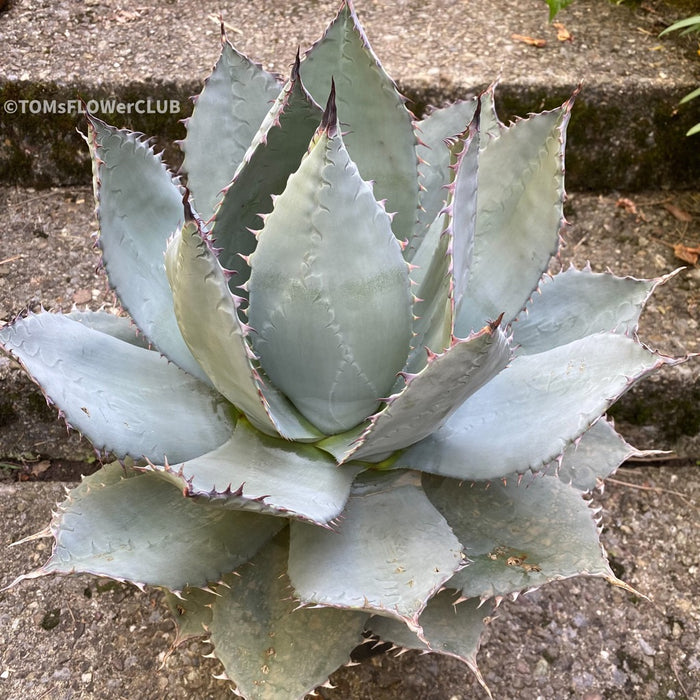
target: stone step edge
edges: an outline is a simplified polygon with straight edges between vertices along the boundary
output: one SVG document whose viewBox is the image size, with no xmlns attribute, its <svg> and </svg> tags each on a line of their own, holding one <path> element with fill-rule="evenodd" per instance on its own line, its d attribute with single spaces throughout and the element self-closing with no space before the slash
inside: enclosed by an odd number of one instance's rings
<svg viewBox="0 0 700 700">
<path fill-rule="evenodd" d="M 101 85 L 0 81 L 0 184 L 40 187 L 76 185 L 90 183 L 90 169 L 86 146 L 77 131 L 83 124 L 81 99 L 106 121 L 153 136 L 158 150 L 165 150 L 164 158 L 176 169 L 182 156 L 173 142 L 185 135 L 180 121 L 192 112 L 190 96 L 199 92 L 202 84 L 193 82 L 132 83 Z M 684 135 L 700 118 L 700 100 L 678 107 L 679 85 L 659 86 L 630 80 L 623 92 L 619 85 L 587 83 L 578 97 L 571 118 L 567 141 L 567 182 L 569 189 L 607 191 L 615 189 L 629 191 L 673 187 L 700 188 L 700 158 L 692 138 Z M 496 95 L 503 121 L 556 106 L 569 97 L 577 85 L 549 85 L 542 82 L 499 82 Z M 430 107 L 473 95 L 487 86 L 427 85 L 405 81 L 398 86 L 418 118 Z"/>
</svg>

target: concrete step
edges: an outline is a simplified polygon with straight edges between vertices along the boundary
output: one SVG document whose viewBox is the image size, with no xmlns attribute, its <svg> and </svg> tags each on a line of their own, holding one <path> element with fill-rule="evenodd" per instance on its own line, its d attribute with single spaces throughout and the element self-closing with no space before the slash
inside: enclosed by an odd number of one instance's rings
<svg viewBox="0 0 700 700">
<path fill-rule="evenodd" d="M 547 7 L 542 0 L 463 2 L 436 0 L 391 2 L 356 0 L 356 8 L 373 47 L 419 116 L 429 106 L 473 94 L 498 78 L 502 118 L 506 119 L 562 103 L 579 83 L 584 84 L 570 126 L 567 168 L 570 189 L 639 189 L 700 186 L 700 141 L 683 136 L 700 118 L 700 99 L 678 108 L 680 98 L 699 85 L 699 63 L 694 40 L 673 35 L 659 38 L 659 33 L 672 22 L 693 12 L 694 0 L 649 0 L 631 7 L 599 0 L 577 0 L 558 17 L 573 40 L 559 41 L 556 27 L 547 23 Z M 82 184 L 90 178 L 85 148 L 75 129 L 81 125 L 79 98 L 93 105 L 102 118 L 159 137 L 171 163 L 177 165 L 179 153 L 168 145 L 184 133 L 179 121 L 191 111 L 189 96 L 198 92 L 219 51 L 219 28 L 208 4 L 185 0 L 173 4 L 150 0 L 122 3 L 111 0 L 66 0 L 62 2 L 10 0 L 8 9 L 0 14 L 0 33 L 3 49 L 0 70 L 0 182 L 39 186 Z M 304 49 L 317 39 L 337 9 L 337 0 L 243 3 L 225 0 L 219 4 L 234 45 L 272 70 L 287 74 L 297 45 Z M 543 48 L 532 47 L 516 36 L 544 40 Z M 132 113 L 109 113 L 111 100 L 116 109 Z"/>
</svg>

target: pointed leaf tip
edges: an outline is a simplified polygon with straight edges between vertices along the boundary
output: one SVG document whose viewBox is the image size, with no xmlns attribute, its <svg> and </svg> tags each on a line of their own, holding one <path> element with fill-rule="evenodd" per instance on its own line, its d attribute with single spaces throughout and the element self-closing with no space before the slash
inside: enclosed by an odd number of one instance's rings
<svg viewBox="0 0 700 700">
<path fill-rule="evenodd" d="M 338 120 L 336 101 L 335 81 L 332 77 L 331 82 L 331 88 L 325 110 L 320 125 L 320 131 L 325 131 L 331 138 L 335 136 L 337 132 Z"/>
<path fill-rule="evenodd" d="M 492 332 L 494 331 L 501 326 L 505 313 L 506 312 L 502 312 L 496 319 L 489 322 L 488 326 Z"/>
<path fill-rule="evenodd" d="M 186 223 L 189 222 L 194 221 L 194 213 L 190 201 L 190 193 L 189 188 L 185 187 L 184 188 L 182 200 L 184 209 L 184 220 Z"/>
<path fill-rule="evenodd" d="M 299 79 L 300 69 L 300 48 L 298 45 L 297 48 L 294 64 L 292 68 L 291 77 L 291 81 L 295 82 Z"/>
</svg>

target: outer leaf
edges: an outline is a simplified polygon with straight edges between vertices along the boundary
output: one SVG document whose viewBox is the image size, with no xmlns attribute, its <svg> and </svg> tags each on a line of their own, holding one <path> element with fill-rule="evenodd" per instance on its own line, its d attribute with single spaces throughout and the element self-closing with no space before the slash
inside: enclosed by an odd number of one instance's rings
<svg viewBox="0 0 700 700">
<path fill-rule="evenodd" d="M 215 214 L 212 232 L 220 263 L 235 274 L 230 282 L 239 289 L 238 293 L 247 298 L 247 290 L 239 288 L 248 281 L 250 271 L 245 257 L 255 250 L 256 240 L 252 230 L 260 226 L 259 216 L 271 212 L 273 197 L 284 190 L 289 174 L 297 168 L 322 117 L 322 110 L 313 102 L 298 78 L 298 63 L 293 71 L 291 80 L 284 88 L 264 120 L 232 181 L 224 190 L 223 198 Z"/>
<path fill-rule="evenodd" d="M 224 273 L 195 221 L 188 221 L 169 245 L 166 257 L 166 269 L 172 289 L 176 315 L 186 342 L 215 387 L 252 421 L 258 429 L 266 433 L 302 440 L 316 439 L 320 434 L 298 414 L 287 400 L 256 371 L 252 363 L 254 356 L 246 340 L 248 329 L 240 322 L 237 309 L 241 299 L 232 296 Z"/>
<path fill-rule="evenodd" d="M 479 648 L 481 634 L 494 608 L 491 604 L 480 604 L 479 599 L 457 600 L 455 590 L 445 589 L 431 599 L 418 620 L 422 631 L 421 638 L 402 622 L 389 617 L 373 616 L 368 623 L 368 628 L 382 639 L 402 648 L 434 652 L 454 657 L 464 662 L 474 673 L 482 686 L 486 686 L 476 663 L 476 655 Z"/>
<path fill-rule="evenodd" d="M 415 231 L 404 252 L 407 260 L 412 260 L 434 220 L 446 203 L 447 193 L 445 188 L 451 180 L 450 169 L 451 155 L 446 141 L 457 137 L 465 131 L 473 118 L 478 104 L 477 97 L 467 100 L 459 101 L 442 108 L 433 111 L 416 125 L 416 131 L 420 140 L 416 148 L 419 163 L 420 205 Z"/>
<path fill-rule="evenodd" d="M 349 465 L 339 468 L 325 453 L 310 445 L 295 444 L 265 436 L 255 430 L 242 418 L 237 424 L 232 438 L 217 450 L 179 465 L 153 468 L 162 471 L 190 496 L 200 496 L 211 502 L 233 508 L 295 517 L 321 524 L 329 523 L 340 515 L 349 495 L 352 481 L 362 468 L 358 465 Z"/>
<path fill-rule="evenodd" d="M 213 617 L 210 630 L 217 657 L 223 662 L 228 677 L 236 683 L 237 691 L 249 700 L 269 700 L 301 698 L 325 681 L 331 673 L 347 661 L 353 648 L 362 641 L 362 630 L 368 615 L 360 612 L 331 609 L 299 609 L 289 594 L 289 582 L 285 575 L 288 551 L 285 541 L 279 537 L 261 550 L 250 565 L 241 569 L 238 576 L 226 578 L 228 588 L 222 590 L 213 604 Z"/>
<path fill-rule="evenodd" d="M 181 144 L 184 155 L 183 170 L 188 174 L 188 187 L 192 193 L 197 211 L 206 220 L 211 217 L 220 198 L 220 192 L 229 183 L 280 89 L 278 80 L 236 50 L 224 38 L 220 56 L 201 93 L 197 98 L 193 115 L 186 121 L 187 135 Z"/>
<path fill-rule="evenodd" d="M 603 479 L 610 475 L 626 460 L 631 457 L 660 455 L 665 453 L 658 451 L 639 451 L 627 443 L 615 430 L 610 422 L 601 418 L 582 435 L 580 439 L 567 447 L 559 463 L 552 465 L 552 469 L 563 482 L 583 491 L 589 491 L 601 485 Z"/>
<path fill-rule="evenodd" d="M 372 417 L 369 426 L 342 457 L 334 447 L 333 452 L 341 462 L 350 459 L 364 460 L 383 456 L 418 442 L 431 434 L 468 398 L 499 373 L 508 363 L 511 357 L 511 350 L 507 338 L 494 323 L 466 340 L 456 341 L 443 354 L 431 356 L 426 367 L 417 375 L 408 376 L 403 390 L 390 398 L 384 410 Z M 325 449 L 335 441 L 331 440 L 321 444 Z"/>
<path fill-rule="evenodd" d="M 679 104 L 684 104 L 696 98 L 700 97 L 700 87 L 699 87 L 684 96 L 679 102 Z"/>
<path fill-rule="evenodd" d="M 30 577 L 51 573 L 87 572 L 136 583 L 161 586 L 177 591 L 189 585 L 201 587 L 219 580 L 223 574 L 234 570 L 253 556 L 260 546 L 272 537 L 284 524 L 280 519 L 214 507 L 202 507 L 183 497 L 178 489 L 154 473 L 140 474 L 113 462 L 84 480 L 61 506 L 51 526 L 56 542 L 50 560 Z"/>
<path fill-rule="evenodd" d="M 450 580 L 449 586 L 461 589 L 463 597 L 489 598 L 536 587 L 546 582 L 582 574 L 600 576 L 615 580 L 602 550 L 592 512 L 577 490 L 565 485 L 557 477 L 537 476 L 522 485 L 516 475 L 506 483 L 494 482 L 487 486 L 461 483 L 451 479 L 424 477 L 424 487 L 429 498 L 445 517 L 468 553 L 470 563 Z"/>
<path fill-rule="evenodd" d="M 543 279 L 538 290 L 525 310 L 513 324 L 514 344 L 521 346 L 518 352 L 529 354 L 544 351 L 556 346 L 565 344 L 596 332 L 613 331 L 628 335 L 635 333 L 641 312 L 652 291 L 667 278 L 652 280 L 639 280 L 631 277 L 621 278 L 608 273 L 593 273 L 589 268 L 579 271 L 572 267 L 566 271 Z"/>
<path fill-rule="evenodd" d="M 700 32 L 700 14 L 685 18 L 674 23 L 662 31 L 658 36 L 661 36 L 667 33 L 682 29 L 686 30 L 681 34 L 684 34 L 695 31 Z"/>
<path fill-rule="evenodd" d="M 311 150 L 280 195 L 259 236 L 258 247 L 250 258 L 251 267 L 249 321 L 255 332 L 251 338 L 265 372 L 308 420 L 326 434 L 340 432 L 356 425 L 377 408 L 379 398 L 388 394 L 407 357 L 411 328 L 411 301 L 407 268 L 385 211 L 374 199 L 370 185 L 362 180 L 348 154 L 333 120 L 331 98 L 329 114 Z"/>
<path fill-rule="evenodd" d="M 569 100 L 560 108 L 519 121 L 487 144 L 479 158 L 477 227 L 467 292 L 456 322 L 456 335 L 463 336 L 504 312 L 506 323 L 514 318 L 530 297 L 558 246 L 559 230 L 563 222 L 564 135 L 573 102 Z"/>
<path fill-rule="evenodd" d="M 425 497 L 415 473 L 381 476 L 368 475 L 357 482 L 347 506 L 340 531 L 334 532 L 298 522 L 291 523 L 289 575 L 295 590 L 302 602 L 356 610 L 371 611 L 401 619 L 418 628 L 418 618 L 428 601 L 461 565 L 463 556 L 459 544 L 444 520 Z"/>
<path fill-rule="evenodd" d="M 630 338 L 609 333 L 593 335 L 539 354 L 517 356 L 512 364 L 464 403 L 441 428 L 428 438 L 410 448 L 395 461 L 394 468 L 412 468 L 462 479 L 495 479 L 514 473 L 540 469 L 561 454 L 568 444 L 584 433 L 633 382 L 662 365 L 673 361 L 651 352 Z"/>
<path fill-rule="evenodd" d="M 311 94 L 320 104 L 324 104 L 334 78 L 338 100 L 338 113 L 341 124 L 349 130 L 345 137 L 352 158 L 364 179 L 374 181 L 377 199 L 386 199 L 387 211 L 396 212 L 392 225 L 393 230 L 398 238 L 403 240 L 409 237 L 414 229 L 418 206 L 418 182 L 416 144 L 411 115 L 404 105 L 404 101 L 372 50 L 350 2 L 343 0 L 337 18 L 329 25 L 324 36 L 306 55 L 301 65 L 302 80 Z"/>
<path fill-rule="evenodd" d="M 173 647 L 175 647 L 191 638 L 204 636 L 211 623 L 212 615 L 211 605 L 214 599 L 214 595 L 209 589 L 187 588 L 178 595 L 165 591 L 164 599 L 176 623 L 177 632 Z"/>
<path fill-rule="evenodd" d="M 171 364 L 160 354 L 92 329 L 80 322 L 58 314 L 43 313 L 26 317 L 0 330 L 0 344 L 17 358 L 50 399 L 57 404 L 69 424 L 88 437 L 95 447 L 121 456 L 130 455 L 160 462 L 165 456 L 173 461 L 185 460 L 212 450 L 227 440 L 233 428 L 234 422 L 230 405 L 210 388 Z"/>
<path fill-rule="evenodd" d="M 204 381 L 206 376 L 191 355 L 180 334 L 173 310 L 173 303 L 163 265 L 163 256 L 169 236 L 177 229 L 183 218 L 182 197 L 179 187 L 149 146 L 134 133 L 116 129 L 89 115 L 88 142 L 92 152 L 95 197 L 98 203 L 97 213 L 100 225 L 99 245 L 102 251 L 104 265 L 111 286 L 139 328 L 158 350 L 186 371 Z"/>
</svg>

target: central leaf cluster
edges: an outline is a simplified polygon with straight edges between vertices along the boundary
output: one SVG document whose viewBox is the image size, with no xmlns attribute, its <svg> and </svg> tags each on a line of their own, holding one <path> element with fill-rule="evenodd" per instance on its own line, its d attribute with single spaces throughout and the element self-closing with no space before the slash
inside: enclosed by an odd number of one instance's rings
<svg viewBox="0 0 700 700">
<path fill-rule="evenodd" d="M 372 189 L 361 177 L 336 129 L 327 129 L 317 139 L 265 220 L 255 252 L 250 256 L 249 312 L 253 346 L 266 373 L 310 422 L 327 435 L 350 429 L 376 411 L 380 397 L 388 396 L 408 356 L 411 333 L 411 298 L 408 268 L 384 208 L 376 202 Z"/>
</svg>

